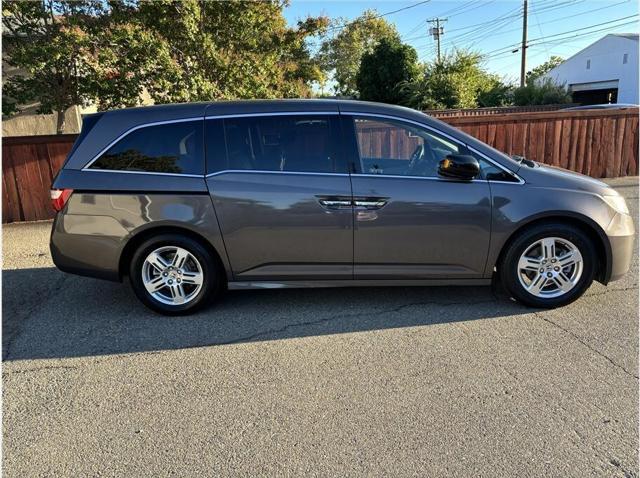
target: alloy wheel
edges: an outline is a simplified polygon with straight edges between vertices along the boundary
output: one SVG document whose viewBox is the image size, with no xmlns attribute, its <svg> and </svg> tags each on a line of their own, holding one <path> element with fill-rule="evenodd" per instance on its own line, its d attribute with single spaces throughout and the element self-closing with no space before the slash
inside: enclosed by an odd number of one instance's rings
<svg viewBox="0 0 640 478">
<path fill-rule="evenodd" d="M 143 284 L 150 295 L 161 303 L 169 305 L 181 305 L 192 301 L 198 294 L 202 288 L 204 277 L 203 269 L 195 256 L 185 249 L 177 246 L 165 246 L 156 249 L 147 256 L 143 264 L 142 271 Z"/>
<path fill-rule="evenodd" d="M 536 297 L 543 298 L 554 298 L 559 297 L 567 293 L 575 287 L 581 278 L 583 270 L 583 259 L 579 249 L 569 240 L 557 237 L 548 237 L 536 241 L 524 250 L 518 262 L 518 277 L 525 290 Z"/>
</svg>

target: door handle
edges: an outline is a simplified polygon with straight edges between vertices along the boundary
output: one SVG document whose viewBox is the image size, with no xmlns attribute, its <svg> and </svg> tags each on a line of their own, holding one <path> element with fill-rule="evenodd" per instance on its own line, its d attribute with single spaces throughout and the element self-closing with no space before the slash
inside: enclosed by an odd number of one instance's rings
<svg viewBox="0 0 640 478">
<path fill-rule="evenodd" d="M 358 209 L 373 210 L 377 210 L 382 208 L 388 203 L 388 198 L 355 198 L 354 201 L 354 206 Z"/>
<path fill-rule="evenodd" d="M 328 209 L 351 209 L 352 205 L 352 202 L 350 198 L 332 197 L 319 197 L 318 201 L 320 205 Z"/>
</svg>

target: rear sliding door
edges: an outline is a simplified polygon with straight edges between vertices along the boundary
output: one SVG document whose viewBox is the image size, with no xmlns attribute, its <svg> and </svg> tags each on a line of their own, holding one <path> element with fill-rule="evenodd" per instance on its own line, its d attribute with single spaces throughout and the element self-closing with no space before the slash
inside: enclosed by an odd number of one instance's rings
<svg viewBox="0 0 640 478">
<path fill-rule="evenodd" d="M 271 116 L 228 117 L 206 120 L 207 183 L 223 235 L 235 281 L 351 279 L 353 271 L 353 245 L 351 187 L 345 159 L 339 146 L 340 132 L 338 114 L 278 114 Z"/>
</svg>

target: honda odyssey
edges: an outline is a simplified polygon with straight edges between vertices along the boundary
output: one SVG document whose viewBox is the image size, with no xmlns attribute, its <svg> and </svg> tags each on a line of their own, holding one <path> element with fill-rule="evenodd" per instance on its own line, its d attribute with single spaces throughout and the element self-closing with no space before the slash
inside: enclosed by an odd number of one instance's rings
<svg viewBox="0 0 640 478">
<path fill-rule="evenodd" d="M 206 305 L 225 289 L 402 285 L 488 285 L 497 276 L 511 297 L 533 307 L 560 307 L 576 299 L 596 280 L 604 284 L 618 279 L 628 271 L 633 251 L 634 226 L 624 199 L 606 184 L 578 174 L 504 154 L 466 134 L 415 110 L 382 104 L 333 100 L 277 100 L 178 104 L 115 110 L 85 117 L 81 133 L 53 184 L 52 201 L 57 212 L 51 236 L 51 253 L 56 266 L 63 271 L 117 281 L 128 278 L 136 295 L 145 305 L 163 314 L 187 314 Z"/>
</svg>

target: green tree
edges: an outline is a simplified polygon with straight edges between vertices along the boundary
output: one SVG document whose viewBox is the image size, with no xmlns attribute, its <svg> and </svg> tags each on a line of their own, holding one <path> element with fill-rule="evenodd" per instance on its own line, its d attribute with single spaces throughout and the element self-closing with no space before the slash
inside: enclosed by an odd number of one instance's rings
<svg viewBox="0 0 640 478">
<path fill-rule="evenodd" d="M 526 73 L 526 81 L 529 85 L 529 83 L 536 80 L 540 78 L 560 64 L 564 62 L 564 58 L 555 55 L 550 57 L 547 61 L 539 65 Z"/>
<path fill-rule="evenodd" d="M 382 39 L 395 39 L 399 41 L 399 36 L 395 26 L 387 22 L 384 18 L 380 18 L 375 10 L 367 10 L 359 17 L 347 24 L 342 18 L 334 22 L 333 31 L 339 30 L 334 37 L 327 39 L 322 43 L 318 57 L 324 69 L 332 73 L 336 83 L 335 92 L 339 95 L 358 97 L 356 78 L 363 55 L 372 51 Z"/>
<path fill-rule="evenodd" d="M 565 104 L 571 102 L 571 96 L 565 86 L 556 84 L 548 79 L 540 83 L 532 82 L 523 87 L 517 88 L 513 91 L 514 103 L 519 106 L 535 105 L 554 104 Z"/>
<path fill-rule="evenodd" d="M 6 80 L 4 86 L 3 114 L 13 114 L 24 104 L 39 102 L 39 113 L 58 113 L 58 133 L 64 129 L 64 111 L 74 105 L 96 104 L 99 109 L 138 105 L 145 90 L 156 103 L 241 98 L 266 98 L 311 96 L 311 83 L 324 79 L 320 63 L 310 55 L 306 39 L 325 30 L 329 20 L 323 17 L 301 20 L 295 28 L 288 27 L 282 12 L 286 3 L 279 1 L 260 2 L 185 0 L 178 2 L 167 0 L 42 0 L 37 2 L 21 0 L 3 3 L 3 35 L 7 62 L 21 73 Z"/>
<path fill-rule="evenodd" d="M 356 84 L 359 91 L 359 99 L 364 100 L 395 104 L 403 104 L 404 96 L 400 90 L 399 85 L 413 81 L 418 71 L 417 60 L 417 54 L 414 48 L 399 41 L 386 39 L 381 40 L 371 53 L 366 53 L 362 58 L 359 70 L 356 79 Z"/>
<path fill-rule="evenodd" d="M 178 76 L 169 84 L 151 85 L 150 94 L 157 101 L 194 101 L 239 98 L 266 98 L 311 96 L 311 82 L 323 80 L 321 66 L 311 56 L 306 43 L 307 37 L 320 33 L 328 26 L 328 18 L 311 18 L 298 22 L 297 28 L 289 28 L 282 13 L 285 3 L 275 1 L 261 2 L 184 0 L 180 2 L 140 0 L 137 14 L 145 28 L 162 37 L 171 50 L 171 55 L 179 68 Z"/>
<path fill-rule="evenodd" d="M 38 102 L 38 113 L 57 113 L 57 130 L 60 134 L 64 129 L 64 113 L 70 106 L 96 103 L 111 106 L 136 105 L 145 82 L 167 67 L 160 63 L 169 59 L 159 39 L 142 31 L 133 23 L 112 24 L 109 6 L 98 0 L 68 1 L 43 0 L 38 2 L 24 1 L 12 1 L 3 3 L 3 38 L 7 63 L 18 69 L 19 73 L 7 79 L 3 86 L 3 114 L 9 115 L 19 111 L 21 105 Z"/>
<path fill-rule="evenodd" d="M 466 51 L 457 50 L 452 53 L 444 56 L 440 62 L 431 62 L 424 65 L 422 73 L 416 81 L 403 83 L 401 89 L 407 104 L 417 109 L 474 108 L 480 106 L 498 106 L 508 103 L 510 90 L 508 86 L 504 85 L 496 75 L 486 72 L 481 65 L 482 58 L 480 54 Z"/>
</svg>

